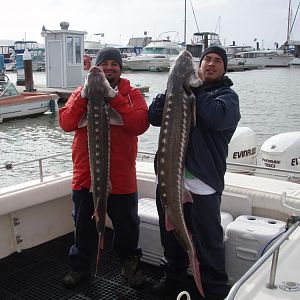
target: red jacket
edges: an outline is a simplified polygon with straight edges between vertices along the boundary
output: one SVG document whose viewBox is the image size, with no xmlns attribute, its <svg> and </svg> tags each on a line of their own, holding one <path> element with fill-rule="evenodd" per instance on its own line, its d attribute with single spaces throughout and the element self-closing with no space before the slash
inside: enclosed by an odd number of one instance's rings
<svg viewBox="0 0 300 300">
<path fill-rule="evenodd" d="M 118 87 L 118 94 L 109 102 L 110 106 L 120 113 L 123 119 L 124 125 L 111 125 L 111 148 L 110 171 L 110 179 L 112 187 L 111 194 L 125 194 L 132 193 L 137 191 L 136 173 L 135 163 L 137 155 L 137 144 L 138 140 L 137 136 L 145 132 L 149 128 L 148 113 L 148 108 L 144 98 L 140 91 L 130 86 L 130 82 L 126 79 L 121 78 Z M 81 93 L 82 87 L 78 87 L 69 98 L 64 107 L 59 110 L 59 120 L 61 128 L 67 132 L 75 131 L 72 149 L 73 171 L 72 190 L 79 190 L 83 187 L 89 189 L 91 185 L 91 181 L 88 150 L 87 126 L 78 129 L 78 124 L 84 114 L 87 110 L 87 100 L 81 97 Z"/>
</svg>

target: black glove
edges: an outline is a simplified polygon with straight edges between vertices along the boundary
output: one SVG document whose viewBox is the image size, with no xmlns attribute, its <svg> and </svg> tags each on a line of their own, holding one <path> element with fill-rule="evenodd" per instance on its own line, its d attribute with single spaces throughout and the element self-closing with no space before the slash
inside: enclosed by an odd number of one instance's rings
<svg viewBox="0 0 300 300">
<path fill-rule="evenodd" d="M 162 118 L 164 106 L 166 95 L 164 94 L 158 94 L 153 100 L 149 107 L 148 114 L 149 121 L 151 125 L 156 126 L 160 126 Z"/>
<path fill-rule="evenodd" d="M 155 111 L 159 111 L 164 109 L 164 106 L 166 95 L 161 93 L 159 94 L 153 99 L 153 103 L 154 109 Z"/>
</svg>

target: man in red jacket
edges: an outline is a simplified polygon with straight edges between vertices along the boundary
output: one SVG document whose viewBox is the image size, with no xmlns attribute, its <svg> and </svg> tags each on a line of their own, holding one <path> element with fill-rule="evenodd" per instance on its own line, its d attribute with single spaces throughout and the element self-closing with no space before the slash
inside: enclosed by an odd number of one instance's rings
<svg viewBox="0 0 300 300">
<path fill-rule="evenodd" d="M 139 232 L 138 201 L 135 161 L 136 161 L 138 136 L 144 133 L 149 128 L 148 115 L 148 107 L 142 94 L 139 90 L 132 87 L 127 79 L 121 78 L 122 60 L 120 52 L 114 48 L 108 47 L 99 51 L 94 64 L 101 68 L 111 87 L 116 93 L 115 97 L 109 100 L 109 105 L 120 114 L 123 120 L 124 125 L 111 125 L 110 133 L 111 137 L 111 146 L 110 173 L 111 191 L 107 203 L 107 212 L 112 222 L 114 230 L 114 237 L 113 248 L 119 257 L 123 266 L 122 273 L 128 280 L 128 286 L 139 288 L 143 281 L 143 277 L 137 266 L 143 251 L 138 246 Z M 88 148 L 87 126 L 82 126 L 82 122 L 87 111 L 87 99 L 82 97 L 82 86 L 74 91 L 63 108 L 59 109 L 59 120 L 61 128 L 68 133 L 74 131 L 74 138 L 72 148 L 73 169 L 72 192 L 72 198 L 74 205 L 73 215 L 75 223 L 75 244 L 70 248 L 69 257 L 72 270 L 66 274 L 63 280 L 64 285 L 70 287 L 76 286 L 90 277 L 90 262 L 94 258 L 97 247 L 98 237 L 94 219 L 91 218 L 94 212 L 93 197 L 90 191 L 91 183 Z"/>
</svg>

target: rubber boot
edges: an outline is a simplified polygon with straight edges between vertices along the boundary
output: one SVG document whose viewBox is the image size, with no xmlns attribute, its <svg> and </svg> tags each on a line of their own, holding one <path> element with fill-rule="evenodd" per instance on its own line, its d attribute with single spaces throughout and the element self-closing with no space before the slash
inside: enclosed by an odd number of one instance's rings
<svg viewBox="0 0 300 300">
<path fill-rule="evenodd" d="M 138 270 L 139 263 L 140 261 L 140 257 L 138 256 L 131 256 L 124 261 L 121 273 L 127 280 L 128 284 L 128 286 L 134 288 L 138 289 L 139 288 L 143 285 L 144 281 L 144 276 L 140 270 Z"/>
</svg>

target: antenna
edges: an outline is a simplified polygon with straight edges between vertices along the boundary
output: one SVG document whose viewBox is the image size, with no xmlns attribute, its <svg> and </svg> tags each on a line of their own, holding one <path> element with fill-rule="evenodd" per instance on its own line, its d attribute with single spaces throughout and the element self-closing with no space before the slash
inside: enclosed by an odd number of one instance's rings
<svg viewBox="0 0 300 300">
<path fill-rule="evenodd" d="M 219 16 L 217 22 L 216 26 L 215 31 L 217 34 L 217 29 L 219 29 L 219 33 L 218 31 L 219 37 L 220 35 L 221 21 L 221 16 Z"/>
<path fill-rule="evenodd" d="M 292 32 L 294 25 L 298 12 L 300 5 L 300 1 L 299 1 L 297 9 L 292 23 L 290 28 L 289 37 L 289 39 Z"/>
<path fill-rule="evenodd" d="M 184 17 L 184 46 L 186 46 L 186 0 L 185 0 L 185 4 Z"/>
<path fill-rule="evenodd" d="M 192 0 L 190 0 L 190 2 L 192 9 L 195 21 L 197 29 L 198 33 L 199 31 L 199 29 L 196 16 L 194 10 L 192 2 Z"/>
<path fill-rule="evenodd" d="M 288 15 L 288 19 L 287 34 L 287 40 L 288 42 L 290 38 L 290 34 L 291 28 L 290 30 L 291 22 L 291 0 L 289 0 Z"/>
</svg>

